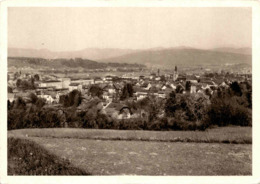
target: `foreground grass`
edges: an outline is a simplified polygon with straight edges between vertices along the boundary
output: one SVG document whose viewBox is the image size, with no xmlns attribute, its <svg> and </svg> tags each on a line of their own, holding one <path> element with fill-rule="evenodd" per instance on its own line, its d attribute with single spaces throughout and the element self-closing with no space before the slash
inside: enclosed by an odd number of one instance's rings
<svg viewBox="0 0 260 184">
<path fill-rule="evenodd" d="M 113 130 L 91 129 L 62 128 L 40 129 L 24 129 L 8 131 L 9 136 L 33 137 L 60 138 L 82 139 L 103 140 L 111 140 L 146 141 L 171 142 L 187 142 L 210 143 L 222 143 L 245 144 L 252 144 L 252 127 L 222 127 L 220 128 L 209 129 L 205 131 L 150 131 L 128 130 Z"/>
<path fill-rule="evenodd" d="M 83 170 L 73 167 L 67 160 L 63 159 L 51 154 L 43 148 L 35 143 L 29 140 L 20 139 L 16 138 L 8 138 L 8 175 L 89 175 L 89 173 Z"/>
<path fill-rule="evenodd" d="M 69 159 L 76 167 L 84 169 L 95 175 L 180 175 L 237 175 L 252 175 L 252 144 L 230 144 L 208 143 L 192 143 L 170 142 L 124 141 L 98 140 L 78 139 L 31 137 L 30 139 L 42 146 L 48 151 L 65 159 Z"/>
<path fill-rule="evenodd" d="M 164 132 L 152 131 L 136 131 L 114 130 L 57 128 L 51 129 L 25 129 L 8 131 L 9 141 L 13 140 L 8 146 L 9 153 L 8 162 L 8 174 L 14 174 L 33 175 L 37 174 L 44 175 L 77 175 L 90 173 L 94 175 L 252 175 L 252 127 L 224 127 L 220 128 L 210 129 L 204 132 L 192 131 L 168 131 Z M 83 169 L 83 171 L 70 166 L 68 162 L 63 162 L 65 160 L 69 160 L 75 167 Z M 45 171 L 45 167 L 53 164 L 49 172 Z M 243 144 L 219 144 L 221 143 L 245 143 Z M 57 165 L 60 161 L 65 164 Z"/>
</svg>

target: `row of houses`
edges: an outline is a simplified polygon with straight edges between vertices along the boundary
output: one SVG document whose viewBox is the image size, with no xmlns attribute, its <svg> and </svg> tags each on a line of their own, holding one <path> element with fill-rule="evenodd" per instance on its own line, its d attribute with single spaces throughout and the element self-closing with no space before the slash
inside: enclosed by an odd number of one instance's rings
<svg viewBox="0 0 260 184">
<path fill-rule="evenodd" d="M 45 98 L 48 103 L 54 103 L 58 102 L 60 96 L 66 94 L 71 91 L 78 90 L 87 95 L 90 85 L 98 85 L 103 91 L 102 98 L 107 101 L 111 102 L 119 99 L 120 95 L 125 83 L 129 82 L 134 86 L 134 92 L 133 99 L 138 101 L 150 95 L 152 95 L 157 98 L 166 98 L 169 93 L 178 89 L 182 93 L 205 93 L 206 89 L 209 93 L 213 93 L 214 90 L 219 87 L 227 87 L 231 82 L 235 80 L 240 81 L 251 76 L 231 76 L 227 78 L 223 76 L 209 77 L 195 75 L 191 75 L 175 74 L 176 80 L 171 80 L 171 78 L 167 78 L 162 81 L 158 71 L 158 75 L 154 74 L 147 76 L 142 75 L 140 76 L 129 75 L 125 75 L 121 77 L 113 76 L 109 75 L 103 78 L 95 77 L 97 78 L 56 78 L 52 77 L 53 80 L 42 80 L 36 82 L 37 89 L 33 92 L 40 97 Z M 14 89 L 13 91 L 14 95 L 9 95 L 11 100 L 19 96 L 26 96 L 30 92 L 20 92 Z M 186 84 L 188 81 L 190 84 L 190 88 L 186 89 Z M 41 77 L 43 79 L 46 77 Z M 28 77 L 29 75 L 25 76 Z"/>
</svg>

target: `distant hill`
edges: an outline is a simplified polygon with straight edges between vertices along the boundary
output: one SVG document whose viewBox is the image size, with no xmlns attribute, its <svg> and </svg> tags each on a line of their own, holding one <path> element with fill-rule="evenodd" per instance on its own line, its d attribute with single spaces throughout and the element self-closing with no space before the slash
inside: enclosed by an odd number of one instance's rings
<svg viewBox="0 0 260 184">
<path fill-rule="evenodd" d="M 235 53 L 248 55 L 252 55 L 252 48 L 247 47 L 241 48 L 234 48 L 226 47 L 222 47 L 220 48 L 216 48 L 212 50 L 216 51 L 223 52 Z"/>
<path fill-rule="evenodd" d="M 75 59 L 45 59 L 41 58 L 21 57 L 8 57 L 8 67 L 18 67 L 16 68 L 28 67 L 38 69 L 48 68 L 59 69 L 71 69 L 75 68 L 76 69 L 80 68 L 87 69 L 103 69 L 108 67 L 127 68 L 142 68 L 146 66 L 139 64 L 119 63 L 104 63 L 86 59 L 79 59 L 81 58 Z"/>
<path fill-rule="evenodd" d="M 226 47 L 207 50 L 197 49 L 189 47 L 181 47 L 167 48 L 160 47 L 143 50 L 119 49 L 102 49 L 90 48 L 78 51 L 64 52 L 53 52 L 46 49 L 39 50 L 31 49 L 26 49 L 8 48 L 8 57 L 29 57 L 51 59 L 62 58 L 66 59 L 75 58 L 81 58 L 87 61 L 96 61 L 106 63 L 112 62 L 115 63 L 130 63 L 145 64 L 146 66 L 163 67 L 172 67 L 175 65 L 182 65 L 186 66 L 195 65 L 214 65 L 237 64 L 247 64 L 251 65 L 252 56 L 251 51 L 252 53 L 252 48 L 232 48 Z M 64 61 L 68 67 L 74 64 L 70 64 Z M 64 66 L 64 62 L 62 65 Z"/>
<path fill-rule="evenodd" d="M 93 60 L 98 60 L 112 57 L 116 57 L 131 53 L 137 52 L 137 50 L 125 49 L 109 49 L 89 48 L 82 50 L 77 51 L 59 52 L 53 52 L 49 50 L 45 49 L 38 49 L 40 50 L 34 49 L 27 49 L 13 48 L 9 48 L 8 51 L 8 56 L 11 57 L 27 57 L 40 58 L 51 59 L 62 58 L 66 59 L 75 58 L 81 58 Z"/>
<path fill-rule="evenodd" d="M 190 48 L 181 47 L 179 48 L 174 48 L 154 50 L 147 50 L 139 52 L 128 54 L 122 56 L 110 58 L 100 61 L 107 62 L 114 62 L 121 63 L 119 62 L 130 63 L 141 63 L 150 66 L 155 66 L 172 67 L 175 65 L 187 65 L 185 66 L 194 65 L 213 65 L 236 64 L 243 63 L 247 64 L 251 64 L 252 56 L 250 55 L 234 53 L 229 52 L 209 50 L 205 50 Z"/>
</svg>

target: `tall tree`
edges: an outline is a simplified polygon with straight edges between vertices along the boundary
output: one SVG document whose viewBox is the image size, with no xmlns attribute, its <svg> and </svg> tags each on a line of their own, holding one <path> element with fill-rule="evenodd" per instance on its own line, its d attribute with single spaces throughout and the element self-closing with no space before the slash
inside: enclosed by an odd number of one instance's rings
<svg viewBox="0 0 260 184">
<path fill-rule="evenodd" d="M 93 97 L 98 96 L 96 97 L 102 98 L 103 92 L 103 91 L 100 87 L 96 85 L 92 85 L 89 90 L 90 95 Z"/>
<path fill-rule="evenodd" d="M 37 74 L 34 75 L 34 80 L 37 81 L 41 80 L 40 79 L 39 75 Z"/>
<path fill-rule="evenodd" d="M 182 86 L 181 85 L 177 85 L 176 89 L 176 93 L 183 93 L 184 90 Z"/>
<path fill-rule="evenodd" d="M 166 101 L 165 106 L 165 112 L 166 116 L 170 117 L 174 117 L 175 112 L 178 108 L 177 100 L 176 98 L 176 94 L 173 90 L 173 93 L 172 91 Z"/>
<path fill-rule="evenodd" d="M 132 84 L 128 83 L 126 83 L 123 88 L 122 93 L 120 99 L 123 100 L 124 100 L 130 97 L 133 97 L 133 94 L 134 92 Z"/>
<path fill-rule="evenodd" d="M 30 100 L 32 104 L 36 104 L 36 103 L 38 99 L 38 97 L 33 93 L 31 93 L 30 96 Z"/>
<path fill-rule="evenodd" d="M 188 81 L 187 80 L 185 89 L 188 93 L 190 91 L 191 87 L 191 83 L 192 82 Z"/>
<path fill-rule="evenodd" d="M 235 95 L 240 96 L 242 95 L 242 91 L 240 86 L 236 80 L 234 83 L 233 81 L 230 85 L 231 90 L 232 90 Z"/>
</svg>

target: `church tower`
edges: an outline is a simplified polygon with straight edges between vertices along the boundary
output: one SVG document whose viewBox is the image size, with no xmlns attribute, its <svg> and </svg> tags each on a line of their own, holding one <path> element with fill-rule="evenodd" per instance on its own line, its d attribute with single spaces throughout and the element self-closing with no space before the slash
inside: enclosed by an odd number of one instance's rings
<svg viewBox="0 0 260 184">
<path fill-rule="evenodd" d="M 176 81 L 178 77 L 178 72 L 177 67 L 176 65 L 173 73 L 173 80 Z"/>
</svg>

